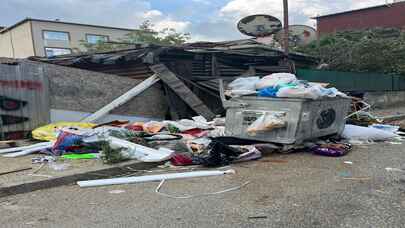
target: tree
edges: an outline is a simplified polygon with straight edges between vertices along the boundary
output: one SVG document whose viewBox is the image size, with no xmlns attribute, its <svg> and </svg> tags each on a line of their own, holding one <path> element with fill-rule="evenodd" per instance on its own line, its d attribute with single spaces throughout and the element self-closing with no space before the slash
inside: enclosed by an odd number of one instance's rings
<svg viewBox="0 0 405 228">
<path fill-rule="evenodd" d="M 130 48 L 134 46 L 134 44 L 145 44 L 168 45 L 178 45 L 182 44 L 186 42 L 191 38 L 189 33 L 181 33 L 172 28 L 166 28 L 160 31 L 156 31 L 153 27 L 155 26 L 148 20 L 141 23 L 138 29 L 126 34 L 124 38 L 120 39 L 116 42 L 100 42 L 93 44 L 87 42 L 81 39 L 81 44 L 87 51 L 92 52 L 101 52 L 121 49 Z"/>
<path fill-rule="evenodd" d="M 342 32 L 332 35 L 323 36 L 320 40 L 303 47 L 298 47 L 294 50 L 317 57 L 318 57 L 322 63 L 328 64 L 328 69 L 332 70 L 358 72 L 370 72 L 394 74 L 400 74 L 405 75 L 405 34 L 401 34 L 399 30 L 391 29 L 375 29 L 364 31 L 354 31 Z"/>
</svg>

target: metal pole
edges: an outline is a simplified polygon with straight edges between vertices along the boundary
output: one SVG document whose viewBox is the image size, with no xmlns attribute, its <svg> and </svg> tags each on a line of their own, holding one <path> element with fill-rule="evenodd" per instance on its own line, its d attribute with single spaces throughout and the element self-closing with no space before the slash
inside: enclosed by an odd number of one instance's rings
<svg viewBox="0 0 405 228">
<path fill-rule="evenodd" d="M 289 57 L 288 56 L 289 52 L 289 19 L 288 4 L 288 0 L 283 0 L 284 14 L 284 48 L 285 56 Z"/>
</svg>

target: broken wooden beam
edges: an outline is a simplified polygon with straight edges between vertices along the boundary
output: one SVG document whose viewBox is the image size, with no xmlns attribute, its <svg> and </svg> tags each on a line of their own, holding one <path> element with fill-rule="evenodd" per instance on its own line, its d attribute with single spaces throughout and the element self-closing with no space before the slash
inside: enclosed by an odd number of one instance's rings
<svg viewBox="0 0 405 228">
<path fill-rule="evenodd" d="M 192 91 L 171 71 L 163 64 L 158 64 L 150 67 L 151 70 L 167 85 L 190 107 L 193 111 L 209 120 L 214 119 L 215 115 Z"/>
</svg>

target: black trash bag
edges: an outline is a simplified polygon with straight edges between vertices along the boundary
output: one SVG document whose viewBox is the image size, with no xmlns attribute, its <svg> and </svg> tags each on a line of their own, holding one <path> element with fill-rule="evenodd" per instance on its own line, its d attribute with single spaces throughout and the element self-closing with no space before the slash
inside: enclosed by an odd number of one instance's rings
<svg viewBox="0 0 405 228">
<path fill-rule="evenodd" d="M 195 164 L 199 164 L 208 167 L 215 167 L 224 166 L 228 165 L 239 156 L 242 152 L 223 143 L 214 140 L 209 144 L 208 148 L 209 154 L 205 156 L 201 156 L 199 157 L 197 156 L 193 157 L 193 163 Z"/>
</svg>

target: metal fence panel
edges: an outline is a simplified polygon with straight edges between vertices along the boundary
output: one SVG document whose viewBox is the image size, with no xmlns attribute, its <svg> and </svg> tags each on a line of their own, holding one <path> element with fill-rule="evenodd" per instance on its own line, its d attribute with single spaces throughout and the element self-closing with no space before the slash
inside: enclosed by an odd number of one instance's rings
<svg viewBox="0 0 405 228">
<path fill-rule="evenodd" d="M 49 85 L 48 78 L 44 75 L 44 71 L 42 65 L 25 62 L 20 62 L 15 65 L 0 64 L 0 132 L 3 139 L 6 134 L 17 132 L 27 132 L 39 126 L 49 123 L 50 119 Z"/>
<path fill-rule="evenodd" d="M 340 90 L 345 91 L 362 91 L 366 92 L 370 91 L 390 91 L 405 90 L 405 77 L 396 75 L 390 75 L 374 73 L 357 73 L 349 72 L 327 71 L 320 70 L 298 69 L 297 71 L 297 75 L 299 79 L 306 80 L 314 82 L 322 82 L 329 83 Z"/>
</svg>

